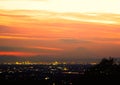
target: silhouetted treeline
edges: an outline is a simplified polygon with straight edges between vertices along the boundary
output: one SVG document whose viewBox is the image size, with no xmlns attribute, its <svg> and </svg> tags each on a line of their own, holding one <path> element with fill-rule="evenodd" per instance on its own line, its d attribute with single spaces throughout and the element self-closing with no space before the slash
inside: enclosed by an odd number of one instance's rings
<svg viewBox="0 0 120 85">
<path fill-rule="evenodd" d="M 93 66 L 85 72 L 85 77 L 89 79 L 100 80 L 118 80 L 119 79 L 120 81 L 120 64 L 118 62 L 117 63 L 115 59 L 110 57 L 110 58 L 107 59 L 107 58 L 102 59 L 100 63 L 94 66 Z"/>
</svg>

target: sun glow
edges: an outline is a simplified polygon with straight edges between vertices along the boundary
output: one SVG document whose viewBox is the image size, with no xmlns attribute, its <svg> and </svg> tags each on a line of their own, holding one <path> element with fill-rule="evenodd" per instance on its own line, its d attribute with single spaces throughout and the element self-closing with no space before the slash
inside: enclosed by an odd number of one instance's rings
<svg viewBox="0 0 120 85">
<path fill-rule="evenodd" d="M 0 0 L 0 8 L 14 10 L 18 9 L 21 10 L 19 9 L 30 10 L 45 10 L 49 11 L 62 12 L 103 12 L 107 13 L 105 12 L 112 13 L 120 13 L 119 8 L 120 10 L 120 1 L 118 0 L 113 0 L 115 1 L 111 0 L 68 0 L 70 1 L 66 0 Z"/>
</svg>

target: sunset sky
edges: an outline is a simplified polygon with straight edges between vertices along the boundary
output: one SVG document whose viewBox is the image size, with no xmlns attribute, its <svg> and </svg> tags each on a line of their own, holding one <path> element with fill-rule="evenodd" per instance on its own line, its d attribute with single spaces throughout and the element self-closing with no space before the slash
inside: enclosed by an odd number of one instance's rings
<svg viewBox="0 0 120 85">
<path fill-rule="evenodd" d="M 105 57 L 112 56 L 116 57 L 120 57 L 120 0 L 0 0 L 0 55 L 7 55 L 28 56 L 33 56 L 37 55 L 44 56 L 51 56 L 64 58 L 66 57 L 68 58 L 73 57 L 78 58 Z"/>
</svg>

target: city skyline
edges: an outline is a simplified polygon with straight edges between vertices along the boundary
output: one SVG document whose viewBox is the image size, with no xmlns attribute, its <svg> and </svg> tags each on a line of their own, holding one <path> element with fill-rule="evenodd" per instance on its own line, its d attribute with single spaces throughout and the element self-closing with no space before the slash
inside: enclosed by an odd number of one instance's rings
<svg viewBox="0 0 120 85">
<path fill-rule="evenodd" d="M 119 54 L 120 46 L 120 10 L 119 12 L 120 6 L 120 1 L 118 0 L 113 0 L 115 1 L 109 0 L 68 0 L 70 1 L 64 0 L 0 0 L 0 55 L 26 56 L 38 56 L 36 55 L 51 57 L 52 58 L 57 57 L 55 58 L 59 57 L 62 59 L 70 60 L 69 59 L 73 60 L 82 59 L 87 59 L 87 60 L 91 58 L 93 59 L 112 56 L 113 57 L 120 57 L 120 52 Z M 49 58 L 45 60 L 49 60 L 50 58 Z"/>
</svg>

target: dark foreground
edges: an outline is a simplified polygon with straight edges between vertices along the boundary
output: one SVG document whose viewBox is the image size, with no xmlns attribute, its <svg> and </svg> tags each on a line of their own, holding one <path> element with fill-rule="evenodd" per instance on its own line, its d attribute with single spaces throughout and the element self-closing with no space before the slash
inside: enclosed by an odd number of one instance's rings
<svg viewBox="0 0 120 85">
<path fill-rule="evenodd" d="M 100 84 L 111 83 L 117 84 L 119 85 L 120 83 L 120 65 L 115 63 L 113 59 L 103 59 L 100 63 L 96 65 L 92 65 L 88 64 L 87 65 L 75 64 L 74 65 L 68 64 L 48 65 L 0 65 L 0 83 L 2 83 L 2 85 L 7 84 L 18 84 L 22 85 L 26 84 L 43 85 L 73 85 L 94 84 L 92 83 Z"/>
</svg>

